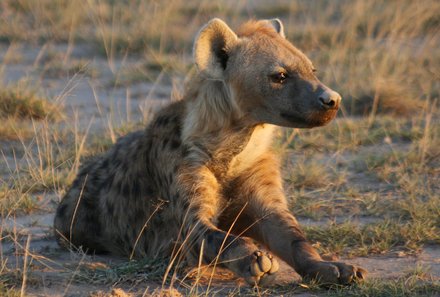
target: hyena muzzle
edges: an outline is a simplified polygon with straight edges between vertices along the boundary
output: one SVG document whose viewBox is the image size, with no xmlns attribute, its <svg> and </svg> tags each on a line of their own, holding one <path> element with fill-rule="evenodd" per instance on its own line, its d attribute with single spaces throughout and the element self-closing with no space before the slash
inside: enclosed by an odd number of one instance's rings
<svg viewBox="0 0 440 297">
<path fill-rule="evenodd" d="M 146 129 L 124 136 L 109 150 L 84 164 L 74 182 L 57 209 L 54 226 L 59 242 L 94 252 L 107 252 L 139 257 L 173 257 L 178 252 L 190 261 L 201 259 L 207 264 L 214 263 L 226 267 L 252 284 L 264 284 L 274 279 L 279 266 L 272 253 L 286 262 L 305 278 L 316 279 L 323 283 L 347 284 L 363 278 L 367 272 L 361 268 L 339 262 L 325 261 L 307 241 L 296 220 L 288 209 L 277 159 L 270 149 L 272 135 L 277 126 L 308 128 L 325 125 L 334 118 L 340 105 L 341 97 L 318 80 L 312 63 L 305 55 L 286 40 L 281 22 L 277 19 L 247 22 L 235 33 L 221 20 L 213 19 L 200 30 L 194 45 L 194 58 L 198 71 L 190 80 L 183 98 L 158 112 Z"/>
</svg>

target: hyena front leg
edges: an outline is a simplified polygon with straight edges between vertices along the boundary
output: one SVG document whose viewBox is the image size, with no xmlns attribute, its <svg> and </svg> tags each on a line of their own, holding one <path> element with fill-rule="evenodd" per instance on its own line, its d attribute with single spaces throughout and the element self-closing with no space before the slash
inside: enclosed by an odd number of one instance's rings
<svg viewBox="0 0 440 297">
<path fill-rule="evenodd" d="M 288 209 L 287 204 L 282 188 L 281 180 L 276 160 L 269 155 L 263 158 L 233 183 L 240 186 L 236 188 L 236 195 L 241 196 L 241 200 L 246 202 L 247 206 L 243 214 L 243 220 L 238 224 L 242 232 L 267 246 L 269 250 L 285 261 L 297 271 L 304 278 L 319 280 L 322 284 L 348 284 L 355 280 L 364 278 L 366 271 L 361 268 L 339 262 L 324 261 L 312 246 L 306 239 L 296 220 Z"/>
<path fill-rule="evenodd" d="M 219 186 L 215 177 L 207 168 L 202 168 L 195 171 L 180 176 L 181 195 L 185 195 L 189 203 L 186 222 L 184 222 L 183 235 L 188 239 L 186 244 L 189 248 L 190 259 L 198 259 L 201 253 L 206 264 L 220 265 L 229 269 L 237 275 L 244 278 L 249 284 L 265 284 L 269 282 L 274 274 L 278 269 L 278 264 L 271 254 L 262 251 L 254 244 L 252 239 L 244 237 L 238 237 L 226 231 L 220 230 L 216 225 L 219 214 L 221 203 L 219 192 Z"/>
</svg>

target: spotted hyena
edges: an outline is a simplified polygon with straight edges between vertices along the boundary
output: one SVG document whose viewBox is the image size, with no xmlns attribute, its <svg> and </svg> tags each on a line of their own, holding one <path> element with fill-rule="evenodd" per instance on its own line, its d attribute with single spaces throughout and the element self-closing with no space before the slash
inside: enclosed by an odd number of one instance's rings
<svg viewBox="0 0 440 297">
<path fill-rule="evenodd" d="M 303 277 L 317 278 L 326 283 L 349 283 L 364 276 L 366 270 L 340 262 L 324 261 L 306 239 L 295 218 L 288 209 L 283 189 L 278 160 L 269 148 L 276 126 L 310 128 L 325 125 L 335 117 L 341 100 L 341 96 L 316 79 L 314 66 L 306 56 L 286 40 L 281 22 L 277 19 L 247 22 L 235 34 L 222 20 L 213 19 L 200 30 L 194 45 L 194 56 L 198 71 L 191 80 L 183 98 L 158 112 L 146 129 L 124 136 L 108 151 L 85 164 L 57 209 L 54 225 L 56 235 L 60 241 L 95 252 L 107 252 L 139 257 L 168 257 L 178 252 L 190 260 L 201 259 L 205 262 L 221 264 L 252 284 L 263 284 L 274 278 L 278 269 L 278 264 L 272 253 L 285 261 Z M 266 248 L 269 252 L 262 251 L 256 243 Z"/>
</svg>

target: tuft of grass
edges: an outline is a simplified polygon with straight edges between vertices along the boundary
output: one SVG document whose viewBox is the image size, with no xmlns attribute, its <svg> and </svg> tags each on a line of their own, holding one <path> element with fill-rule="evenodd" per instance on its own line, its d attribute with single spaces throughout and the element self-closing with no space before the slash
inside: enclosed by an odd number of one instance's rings
<svg viewBox="0 0 440 297">
<path fill-rule="evenodd" d="M 61 78 L 72 77 L 76 75 L 84 76 L 90 78 L 97 78 L 100 74 L 98 69 L 94 67 L 92 59 L 88 57 L 86 58 L 76 58 L 69 56 L 72 53 L 60 51 L 45 45 L 34 63 L 39 73 L 46 78 Z"/>
<path fill-rule="evenodd" d="M 35 129 L 35 125 L 34 121 L 48 121 L 52 122 L 61 119 L 63 114 L 60 104 L 40 95 L 41 91 L 26 79 L 23 79 L 16 82 L 5 85 L 0 82 L 0 120 L 4 123 L 0 127 L 0 139 L 7 140 L 21 140 L 31 138 Z"/>
<path fill-rule="evenodd" d="M 60 114 L 59 107 L 45 98 L 39 96 L 37 90 L 26 84 L 26 82 L 17 82 L 19 83 L 0 87 L 0 118 L 37 119 L 46 119 L 54 120 L 58 118 Z"/>
<path fill-rule="evenodd" d="M 321 164 L 314 160 L 306 161 L 304 159 L 300 159 L 295 162 L 292 169 L 289 170 L 291 174 L 289 178 L 289 182 L 296 188 L 316 188 L 328 186 L 330 182 L 330 177 L 326 167 L 324 164 Z"/>
<path fill-rule="evenodd" d="M 133 260 L 125 263 L 117 264 L 111 266 L 103 265 L 82 265 L 74 277 L 75 281 L 80 282 L 94 284 L 113 284 L 117 282 L 120 283 L 135 283 L 141 280 L 150 280 L 161 281 L 165 272 L 168 263 L 169 262 L 163 259 L 144 259 L 140 260 Z"/>
<path fill-rule="evenodd" d="M 416 142 L 422 140 L 425 135 L 426 118 L 424 114 L 417 114 L 413 117 L 404 119 L 387 116 L 376 116 L 373 121 L 364 117 L 347 117 L 337 119 L 332 123 L 325 127 L 317 129 L 297 129 L 293 132 L 290 130 L 283 130 L 279 140 L 280 144 L 291 150 L 298 151 L 327 152 L 331 153 L 335 152 L 356 151 L 363 146 L 379 145 L 386 144 Z M 428 139 L 435 139 L 434 135 L 438 135 L 440 131 L 438 125 L 430 127 L 429 131 Z"/>
<path fill-rule="evenodd" d="M 6 217 L 18 213 L 23 213 L 27 214 L 31 212 L 37 208 L 36 199 L 32 197 L 29 192 L 23 192 L 19 189 L 15 189 L 4 186 L 0 187 L 0 213 L 2 217 Z"/>
<path fill-rule="evenodd" d="M 29 139 L 33 134 L 33 130 L 29 123 L 19 120 L 12 118 L 1 119 L 3 124 L 0 126 L 0 139 L 8 141 L 9 140 L 25 139 Z"/>
<path fill-rule="evenodd" d="M 351 256 L 365 256 L 371 254 L 380 254 L 388 252 L 394 249 L 405 249 L 411 252 L 417 252 L 424 243 L 433 243 L 440 244 L 440 230 L 436 222 L 428 219 L 424 220 L 401 222 L 393 220 L 384 220 L 379 222 L 366 224 L 361 226 L 348 221 L 342 224 L 331 223 L 326 226 L 308 226 L 304 228 L 308 237 L 322 253 L 327 254 L 331 253 L 344 254 Z"/>
<path fill-rule="evenodd" d="M 288 175 L 286 179 L 289 185 L 297 189 L 305 189 L 336 188 L 342 185 L 346 182 L 346 174 L 340 170 L 337 172 L 332 167 L 325 158 L 322 159 L 318 157 L 311 159 L 307 157 L 300 157 L 296 159 L 292 156 L 292 163 L 287 166 Z"/>
<path fill-rule="evenodd" d="M 54 61 L 50 63 L 44 65 L 41 71 L 45 77 L 54 78 L 71 77 L 75 75 L 79 75 L 86 76 L 91 78 L 95 78 L 99 76 L 99 71 L 91 65 L 89 61 L 84 59 L 75 60 L 71 61 L 66 64 L 61 61 Z"/>
<path fill-rule="evenodd" d="M 13 287 L 10 287 L 8 284 L 1 281 L 0 282 L 0 292 L 1 296 L 6 297 L 17 297 L 21 296 L 20 293 L 21 292 Z"/>
<path fill-rule="evenodd" d="M 1 265 L 0 270 L 0 295 L 6 297 L 17 297 L 21 296 L 21 294 L 19 288 L 21 284 L 21 276 L 19 275 L 17 271 L 13 271 L 7 268 L 7 261 L 2 259 L 0 265 Z"/>
<path fill-rule="evenodd" d="M 334 290 L 327 293 L 327 296 L 342 297 L 351 297 L 349 296 L 364 297 L 374 296 L 381 297 L 404 297 L 412 296 L 416 297 L 423 296 L 437 296 L 440 291 L 440 281 L 425 273 L 421 273 L 416 269 L 415 271 L 396 279 L 370 279 L 358 285 L 344 288 L 339 287 Z"/>
<path fill-rule="evenodd" d="M 118 87 L 131 85 L 139 83 L 151 82 L 155 82 L 159 75 L 166 75 L 169 81 L 173 77 L 179 76 L 183 78 L 192 66 L 192 65 L 184 60 L 181 56 L 166 54 L 160 54 L 151 50 L 146 54 L 144 56 L 144 61 L 130 66 L 121 68 L 111 83 L 111 85 Z"/>
<path fill-rule="evenodd" d="M 416 297 L 420 296 L 431 297 L 437 296 L 440 289 L 440 281 L 428 272 L 430 270 L 425 267 L 417 266 L 412 271 L 408 271 L 405 275 L 394 279 L 382 278 L 368 278 L 364 281 L 350 286 L 343 286 L 333 285 L 328 288 L 324 288 L 314 281 L 306 283 L 293 284 L 278 286 L 268 289 L 265 293 L 269 296 L 281 296 L 295 294 L 318 296 L 345 297 L 355 296 L 366 297 L 408 297 L 412 296 Z M 260 296 L 263 294 L 254 294 Z"/>
</svg>

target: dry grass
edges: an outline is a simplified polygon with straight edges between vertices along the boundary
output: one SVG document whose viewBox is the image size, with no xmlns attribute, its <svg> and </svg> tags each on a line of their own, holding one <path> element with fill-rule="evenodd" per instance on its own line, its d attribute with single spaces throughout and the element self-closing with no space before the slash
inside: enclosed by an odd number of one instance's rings
<svg viewBox="0 0 440 297">
<path fill-rule="evenodd" d="M 38 119 L 42 119 L 47 118 L 52 120 L 57 118 L 60 109 L 53 103 L 38 95 L 37 90 L 28 85 L 27 82 L 18 82 L 17 84 L 9 85 L 0 85 L 0 118 Z"/>
<path fill-rule="evenodd" d="M 32 120 L 42 120 L 53 121 L 60 119 L 62 114 L 61 107 L 56 103 L 40 95 L 38 87 L 32 85 L 29 81 L 23 80 L 14 83 L 6 85 L 0 82 L 0 119 L 3 123 L 0 127 L 0 138 L 10 140 L 25 139 L 31 137 L 32 133 Z"/>
<path fill-rule="evenodd" d="M 367 1 L 297 1 L 289 2 L 280 0 L 270 4 L 242 1 L 239 5 L 234 1 L 209 2 L 175 0 L 171 3 L 150 1 L 84 1 L 76 5 L 66 0 L 51 0 L 37 1 L 2 1 L 3 14 L 0 20 L 0 39 L 12 42 L 21 41 L 43 43 L 49 41 L 75 43 L 87 42 L 95 45 L 98 51 L 106 55 L 111 63 L 116 56 L 139 55 L 148 60 L 169 53 L 175 54 L 190 53 L 194 32 L 211 17 L 221 17 L 236 25 L 252 17 L 262 18 L 279 17 L 285 22 L 288 38 L 309 55 L 315 63 L 322 79 L 343 94 L 345 110 L 348 114 L 390 113 L 400 115 L 411 115 L 422 107 L 421 101 L 438 97 L 440 56 L 435 46 L 440 42 L 438 10 L 440 5 L 437 1 L 429 0 L 422 3 L 407 0 L 388 2 L 383 0 Z"/>
<path fill-rule="evenodd" d="M 440 289 L 440 282 L 433 277 L 429 272 L 429 268 L 417 266 L 412 270 L 406 272 L 403 276 L 393 280 L 372 280 L 368 281 L 363 284 L 347 289 L 338 288 L 334 292 L 330 292 L 329 296 L 357 296 L 365 297 L 372 296 L 390 297 L 401 296 L 437 296 Z"/>
</svg>

